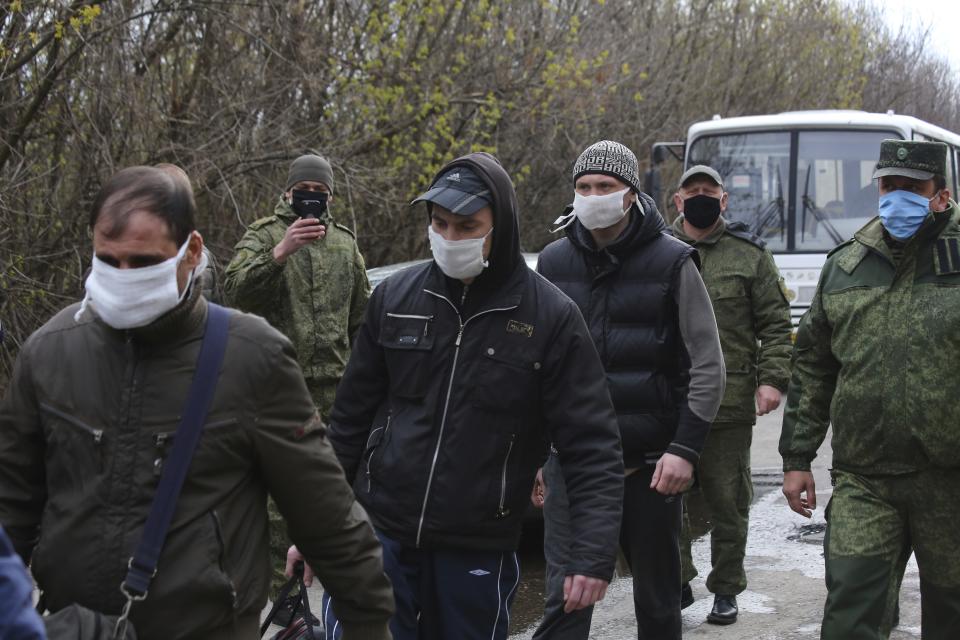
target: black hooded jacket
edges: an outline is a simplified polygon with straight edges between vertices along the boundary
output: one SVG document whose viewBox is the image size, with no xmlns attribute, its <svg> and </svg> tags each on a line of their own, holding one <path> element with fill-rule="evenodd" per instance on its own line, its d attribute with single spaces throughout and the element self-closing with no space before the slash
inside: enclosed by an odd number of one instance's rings
<svg viewBox="0 0 960 640">
<path fill-rule="evenodd" d="M 460 282 L 447 279 L 433 261 L 394 274 L 375 289 L 338 391 L 331 417 L 330 438 L 358 497 L 378 529 L 405 545 L 428 549 L 514 550 L 518 544 L 521 520 L 548 440 L 563 448 L 563 467 L 570 497 L 575 544 L 568 567 L 569 573 L 611 579 L 620 521 L 623 469 L 616 419 L 598 355 L 577 306 L 555 287 L 527 267 L 520 252 L 515 192 L 508 176 L 493 156 L 476 152 L 449 163 L 438 175 L 455 166 L 468 166 L 488 184 L 493 194 L 494 230 L 488 267 L 464 290 Z"/>
<path fill-rule="evenodd" d="M 710 424 L 692 413 L 687 404 L 690 362 L 679 328 L 678 309 L 674 295 L 680 269 L 688 259 L 697 260 L 696 253 L 691 247 L 665 234 L 666 227 L 654 203 L 646 194 L 639 193 L 629 225 L 617 240 L 602 250 L 598 250 L 589 231 L 578 221 L 566 228 L 566 236 L 548 245 L 539 256 L 538 271 L 576 302 L 584 316 L 603 363 L 618 418 L 626 468 L 654 463 L 665 450 L 695 463 Z"/>
</svg>

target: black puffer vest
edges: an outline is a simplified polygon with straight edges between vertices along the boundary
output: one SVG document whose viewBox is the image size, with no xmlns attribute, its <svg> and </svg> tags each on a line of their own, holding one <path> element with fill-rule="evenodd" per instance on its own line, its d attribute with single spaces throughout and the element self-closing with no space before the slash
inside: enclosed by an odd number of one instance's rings
<svg viewBox="0 0 960 640">
<path fill-rule="evenodd" d="M 632 219 L 628 227 L 616 242 L 598 251 L 588 230 L 577 221 L 567 228 L 567 236 L 548 245 L 540 255 L 538 271 L 574 300 L 584 316 L 605 368 L 607 380 L 618 418 L 626 467 L 635 467 L 655 461 L 673 439 L 678 423 L 678 407 L 686 401 L 689 361 L 679 331 L 674 289 L 682 263 L 695 254 L 691 247 L 663 233 L 665 225 L 653 202 L 643 193 L 631 211 Z"/>
</svg>

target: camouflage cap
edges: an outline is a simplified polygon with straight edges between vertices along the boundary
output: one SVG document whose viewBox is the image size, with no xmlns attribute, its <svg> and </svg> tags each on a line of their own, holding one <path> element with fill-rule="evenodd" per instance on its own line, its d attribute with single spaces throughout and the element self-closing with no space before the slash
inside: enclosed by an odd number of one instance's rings
<svg viewBox="0 0 960 640">
<path fill-rule="evenodd" d="M 920 180 L 929 180 L 936 175 L 945 176 L 946 172 L 947 145 L 941 142 L 914 141 L 895 139 L 888 139 L 881 142 L 879 161 L 873 174 L 873 179 L 891 175 L 902 176 Z"/>
</svg>

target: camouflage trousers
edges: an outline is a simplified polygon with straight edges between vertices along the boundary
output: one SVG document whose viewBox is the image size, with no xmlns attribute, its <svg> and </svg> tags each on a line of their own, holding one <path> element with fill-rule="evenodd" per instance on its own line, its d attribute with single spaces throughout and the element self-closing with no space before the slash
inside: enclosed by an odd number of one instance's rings
<svg viewBox="0 0 960 640">
<path fill-rule="evenodd" d="M 268 502 L 269 538 L 272 571 L 271 580 L 271 598 L 287 580 L 284 574 L 286 563 L 287 550 L 292 544 L 287 533 L 286 524 L 275 504 L 271 497 Z M 321 385 L 310 379 L 306 379 L 307 386 L 313 400 L 325 424 L 326 424 L 333 402 L 335 389 L 327 385 Z"/>
<path fill-rule="evenodd" d="M 911 553 L 915 553 L 920 576 L 922 637 L 926 640 L 944 640 L 957 637 L 960 626 L 960 511 L 960 470 L 930 469 L 904 476 L 868 477 L 835 470 L 831 473 L 834 489 L 826 513 L 828 523 L 825 544 L 826 583 L 828 592 L 821 632 L 823 640 L 873 640 L 889 637 L 903 571 Z"/>
<path fill-rule="evenodd" d="M 691 541 L 709 532 L 711 545 L 711 568 L 706 581 L 707 589 L 714 594 L 735 595 L 745 590 L 747 585 L 744 562 L 749 522 L 749 510 L 753 497 L 750 462 L 753 425 L 725 423 L 713 427 L 708 436 L 697 467 L 699 490 L 695 489 L 684 496 L 685 509 L 680 541 L 682 583 L 689 583 L 698 573 L 691 556 Z"/>
</svg>

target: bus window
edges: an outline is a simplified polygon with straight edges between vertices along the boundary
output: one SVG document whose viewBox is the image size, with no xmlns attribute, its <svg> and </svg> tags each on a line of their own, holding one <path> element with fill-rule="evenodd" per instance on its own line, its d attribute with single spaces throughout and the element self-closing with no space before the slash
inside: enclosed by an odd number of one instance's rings
<svg viewBox="0 0 960 640">
<path fill-rule="evenodd" d="M 793 247 L 798 251 L 827 251 L 853 236 L 856 231 L 877 214 L 879 192 L 872 176 L 879 154 L 880 142 L 895 135 L 891 132 L 862 130 L 858 131 L 801 131 L 798 136 L 797 183 L 795 207 L 796 215 Z"/>
<path fill-rule="evenodd" d="M 770 133 L 750 133 L 708 136 L 696 139 L 690 146 L 687 165 L 706 164 L 717 170 L 723 178 L 728 197 L 728 207 L 724 217 L 732 221 L 743 221 L 766 240 L 769 248 L 774 251 L 787 249 L 787 209 L 786 204 L 789 168 L 790 134 L 786 132 Z"/>
</svg>

